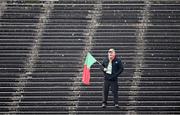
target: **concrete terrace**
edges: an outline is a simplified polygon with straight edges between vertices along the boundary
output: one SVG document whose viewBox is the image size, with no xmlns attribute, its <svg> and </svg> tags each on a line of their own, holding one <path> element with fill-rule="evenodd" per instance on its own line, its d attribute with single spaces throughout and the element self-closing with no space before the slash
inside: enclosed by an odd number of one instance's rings
<svg viewBox="0 0 180 115">
<path fill-rule="evenodd" d="M 1 0 L 0 3 L 0 114 L 8 115 L 13 114 L 67 114 L 71 115 L 88 114 L 110 115 L 114 114 L 135 115 L 159 114 L 163 115 L 168 114 L 180 114 L 180 0 Z M 112 94 L 110 93 L 108 108 L 101 108 L 102 100 L 102 91 L 103 77 L 98 64 L 93 65 L 91 72 L 91 86 L 84 86 L 81 81 L 83 65 L 85 56 L 88 51 L 100 62 L 106 56 L 107 50 L 112 47 L 116 49 L 124 64 L 125 69 L 123 73 L 119 78 L 119 101 L 120 109 L 114 108 L 112 100 Z"/>
</svg>

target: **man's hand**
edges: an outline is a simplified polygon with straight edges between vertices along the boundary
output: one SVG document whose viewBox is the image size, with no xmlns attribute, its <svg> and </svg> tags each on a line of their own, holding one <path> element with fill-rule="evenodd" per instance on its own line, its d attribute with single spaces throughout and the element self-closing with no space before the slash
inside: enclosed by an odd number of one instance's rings
<svg viewBox="0 0 180 115">
<path fill-rule="evenodd" d="M 104 68 L 105 73 L 107 70 L 107 68 Z"/>
</svg>

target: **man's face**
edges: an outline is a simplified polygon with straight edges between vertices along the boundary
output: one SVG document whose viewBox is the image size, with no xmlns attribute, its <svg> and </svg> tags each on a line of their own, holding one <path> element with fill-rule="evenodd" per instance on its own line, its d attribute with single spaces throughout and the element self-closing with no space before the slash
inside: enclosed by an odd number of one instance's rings
<svg viewBox="0 0 180 115">
<path fill-rule="evenodd" d="M 116 54 L 114 50 L 115 49 L 109 49 L 108 53 L 108 57 L 111 61 L 112 60 L 114 59 Z"/>
</svg>

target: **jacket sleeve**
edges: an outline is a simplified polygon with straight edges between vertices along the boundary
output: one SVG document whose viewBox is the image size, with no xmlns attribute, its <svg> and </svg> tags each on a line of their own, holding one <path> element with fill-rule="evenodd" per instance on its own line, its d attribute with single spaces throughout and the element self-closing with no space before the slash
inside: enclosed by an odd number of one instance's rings
<svg viewBox="0 0 180 115">
<path fill-rule="evenodd" d="M 119 62 L 119 69 L 117 73 L 114 74 L 118 76 L 123 72 L 124 68 L 123 65 L 120 59 Z"/>
<path fill-rule="evenodd" d="M 104 78 L 107 80 L 109 80 L 111 76 L 111 75 L 106 73 L 106 71 L 104 71 L 104 67 L 105 69 L 106 67 L 107 60 L 105 58 L 102 63 L 101 69 L 104 75 Z"/>
<path fill-rule="evenodd" d="M 104 69 L 105 67 L 105 59 L 104 59 L 100 68 L 103 73 L 105 73 Z"/>
</svg>

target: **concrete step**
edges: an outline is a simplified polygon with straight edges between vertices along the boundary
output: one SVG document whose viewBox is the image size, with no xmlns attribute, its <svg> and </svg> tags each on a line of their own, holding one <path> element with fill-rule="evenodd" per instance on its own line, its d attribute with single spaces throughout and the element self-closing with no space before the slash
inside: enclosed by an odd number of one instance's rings
<svg viewBox="0 0 180 115">
<path fill-rule="evenodd" d="M 32 66 L 33 71 L 28 73 L 29 68 L 25 66 L 29 61 L 30 54 L 39 30 L 37 26 L 39 22 L 39 16 L 44 13 L 44 3 L 47 1 L 33 1 L 21 0 L 19 1 L 7 1 L 7 6 L 0 20 L 0 86 L 0 114 L 75 114 L 141 114 L 179 114 L 180 93 L 179 86 L 179 71 L 180 67 L 177 63 L 179 62 L 179 25 L 179 1 L 157 1 L 151 0 L 148 11 L 148 23 L 142 21 L 143 17 L 143 12 L 148 4 L 144 1 L 130 0 L 132 1 L 102 1 L 102 4 L 97 3 L 97 1 L 88 0 L 84 1 L 80 0 L 64 0 L 52 2 L 54 6 L 46 22 L 40 40 L 37 58 Z M 96 29 L 93 38 L 91 53 L 97 60 L 102 61 L 106 53 L 108 48 L 113 47 L 117 49 L 117 53 L 121 56 L 125 69 L 124 73 L 118 78 L 119 82 L 119 109 L 113 108 L 113 102 L 112 93 L 110 93 L 107 109 L 101 109 L 103 76 L 98 64 L 93 65 L 91 69 L 91 86 L 84 86 L 81 81 L 83 62 L 84 64 L 84 51 L 87 46 L 86 42 L 89 36 L 86 33 L 92 29 Z M 99 25 L 93 28 L 88 27 L 92 19 L 91 15 L 100 15 L 92 10 L 94 10 L 95 5 L 99 6 L 102 5 L 101 14 L 97 21 Z M 145 34 L 142 34 L 144 42 L 138 42 L 138 32 L 145 30 Z M 138 69 L 141 75 L 138 77 L 134 75 Z M 144 64 L 137 68 L 137 64 L 139 64 L 142 59 Z M 144 50 L 137 48 L 144 45 Z M 146 27 L 138 25 L 144 23 Z"/>
</svg>

